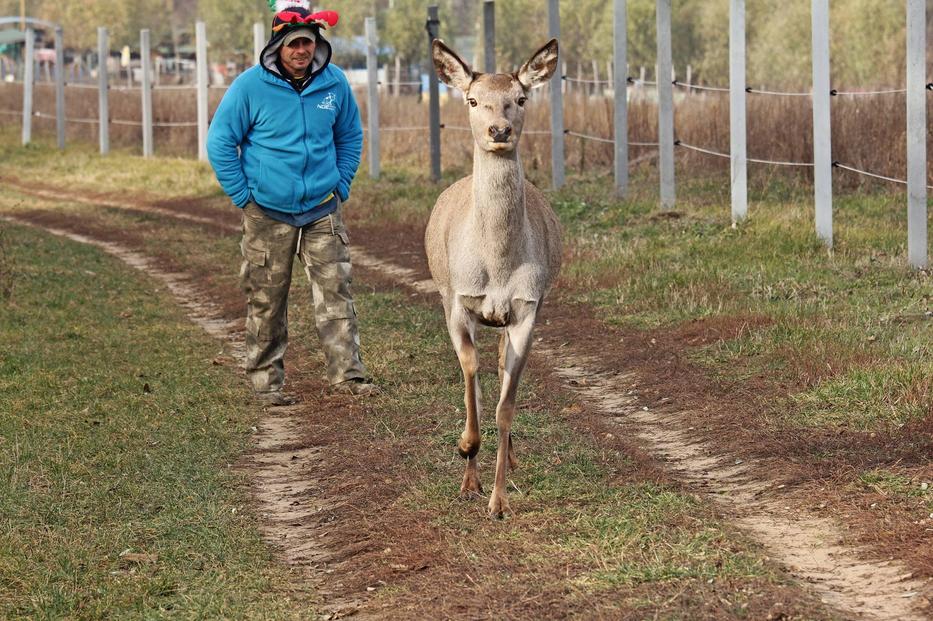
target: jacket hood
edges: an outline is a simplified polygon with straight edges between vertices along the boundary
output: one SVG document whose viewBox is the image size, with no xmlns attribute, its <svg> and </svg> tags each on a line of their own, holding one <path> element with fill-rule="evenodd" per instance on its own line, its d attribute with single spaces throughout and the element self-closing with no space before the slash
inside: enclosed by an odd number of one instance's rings
<svg viewBox="0 0 933 621">
<path fill-rule="evenodd" d="M 279 50 L 285 37 L 291 29 L 283 28 L 279 32 L 275 32 L 260 54 L 260 63 L 266 70 L 275 75 L 287 80 L 280 70 L 278 64 Z M 316 76 L 329 65 L 332 53 L 331 44 L 321 35 L 320 29 L 314 28 L 317 32 L 315 53 L 311 65 L 311 71 L 307 78 L 309 80 Z"/>
</svg>

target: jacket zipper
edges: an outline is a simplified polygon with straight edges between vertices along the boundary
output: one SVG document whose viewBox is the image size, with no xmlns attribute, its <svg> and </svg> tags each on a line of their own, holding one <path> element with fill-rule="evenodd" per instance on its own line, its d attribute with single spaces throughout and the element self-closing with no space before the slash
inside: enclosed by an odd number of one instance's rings
<svg viewBox="0 0 933 621">
<path fill-rule="evenodd" d="M 305 154 L 304 161 L 301 172 L 302 180 L 302 186 L 303 190 L 301 198 L 299 202 L 299 209 L 301 203 L 307 195 L 306 175 L 306 171 L 310 155 L 307 143 L 307 122 L 304 109 L 304 98 L 301 93 L 297 93 L 299 98 L 303 132 L 302 133 L 302 142 Z"/>
</svg>

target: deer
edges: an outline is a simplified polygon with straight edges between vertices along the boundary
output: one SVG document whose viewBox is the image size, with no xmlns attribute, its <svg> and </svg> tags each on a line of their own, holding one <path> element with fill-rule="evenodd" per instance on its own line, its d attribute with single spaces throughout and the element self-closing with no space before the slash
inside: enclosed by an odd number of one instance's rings
<svg viewBox="0 0 933 621">
<path fill-rule="evenodd" d="M 425 248 L 431 276 L 441 296 L 447 328 L 463 374 L 466 420 L 456 448 L 467 462 L 460 490 L 461 498 L 483 497 L 476 456 L 480 447 L 480 414 L 479 361 L 476 337 L 478 324 L 498 329 L 498 369 L 500 392 L 496 412 L 498 440 L 494 485 L 488 501 L 489 515 L 500 519 L 511 512 L 506 488 L 508 471 L 517 467 L 511 436 L 519 382 L 531 350 L 533 330 L 544 299 L 560 270 L 562 249 L 560 222 L 544 194 L 525 178 L 518 149 L 530 90 L 544 85 L 558 66 L 558 41 L 552 38 L 513 74 L 475 72 L 449 47 L 437 38 L 432 43 L 433 64 L 441 82 L 461 92 L 468 110 L 473 142 L 473 173 L 449 186 L 436 200 L 425 233 Z"/>
</svg>

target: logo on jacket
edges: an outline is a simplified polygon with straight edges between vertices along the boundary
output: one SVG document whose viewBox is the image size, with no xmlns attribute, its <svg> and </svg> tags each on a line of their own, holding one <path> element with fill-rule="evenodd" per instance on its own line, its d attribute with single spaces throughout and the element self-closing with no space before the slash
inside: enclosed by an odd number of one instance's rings
<svg viewBox="0 0 933 621">
<path fill-rule="evenodd" d="M 328 92 L 324 99 L 316 106 L 320 109 L 327 110 L 336 110 L 335 102 L 336 98 L 333 92 Z"/>
</svg>

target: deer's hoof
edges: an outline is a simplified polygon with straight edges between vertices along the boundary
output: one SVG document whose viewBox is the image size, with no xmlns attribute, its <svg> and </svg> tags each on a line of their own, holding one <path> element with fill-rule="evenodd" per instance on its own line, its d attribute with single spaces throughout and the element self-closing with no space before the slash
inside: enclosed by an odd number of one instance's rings
<svg viewBox="0 0 933 621">
<path fill-rule="evenodd" d="M 489 516 L 494 519 L 501 519 L 512 513 L 509 503 L 505 495 L 494 491 L 490 499 L 488 507 L 489 509 Z"/>
<path fill-rule="evenodd" d="M 483 496 L 483 490 L 478 475 L 474 472 L 467 472 L 464 476 L 460 491 L 460 498 L 463 500 L 471 500 L 475 498 L 479 498 Z"/>
</svg>

